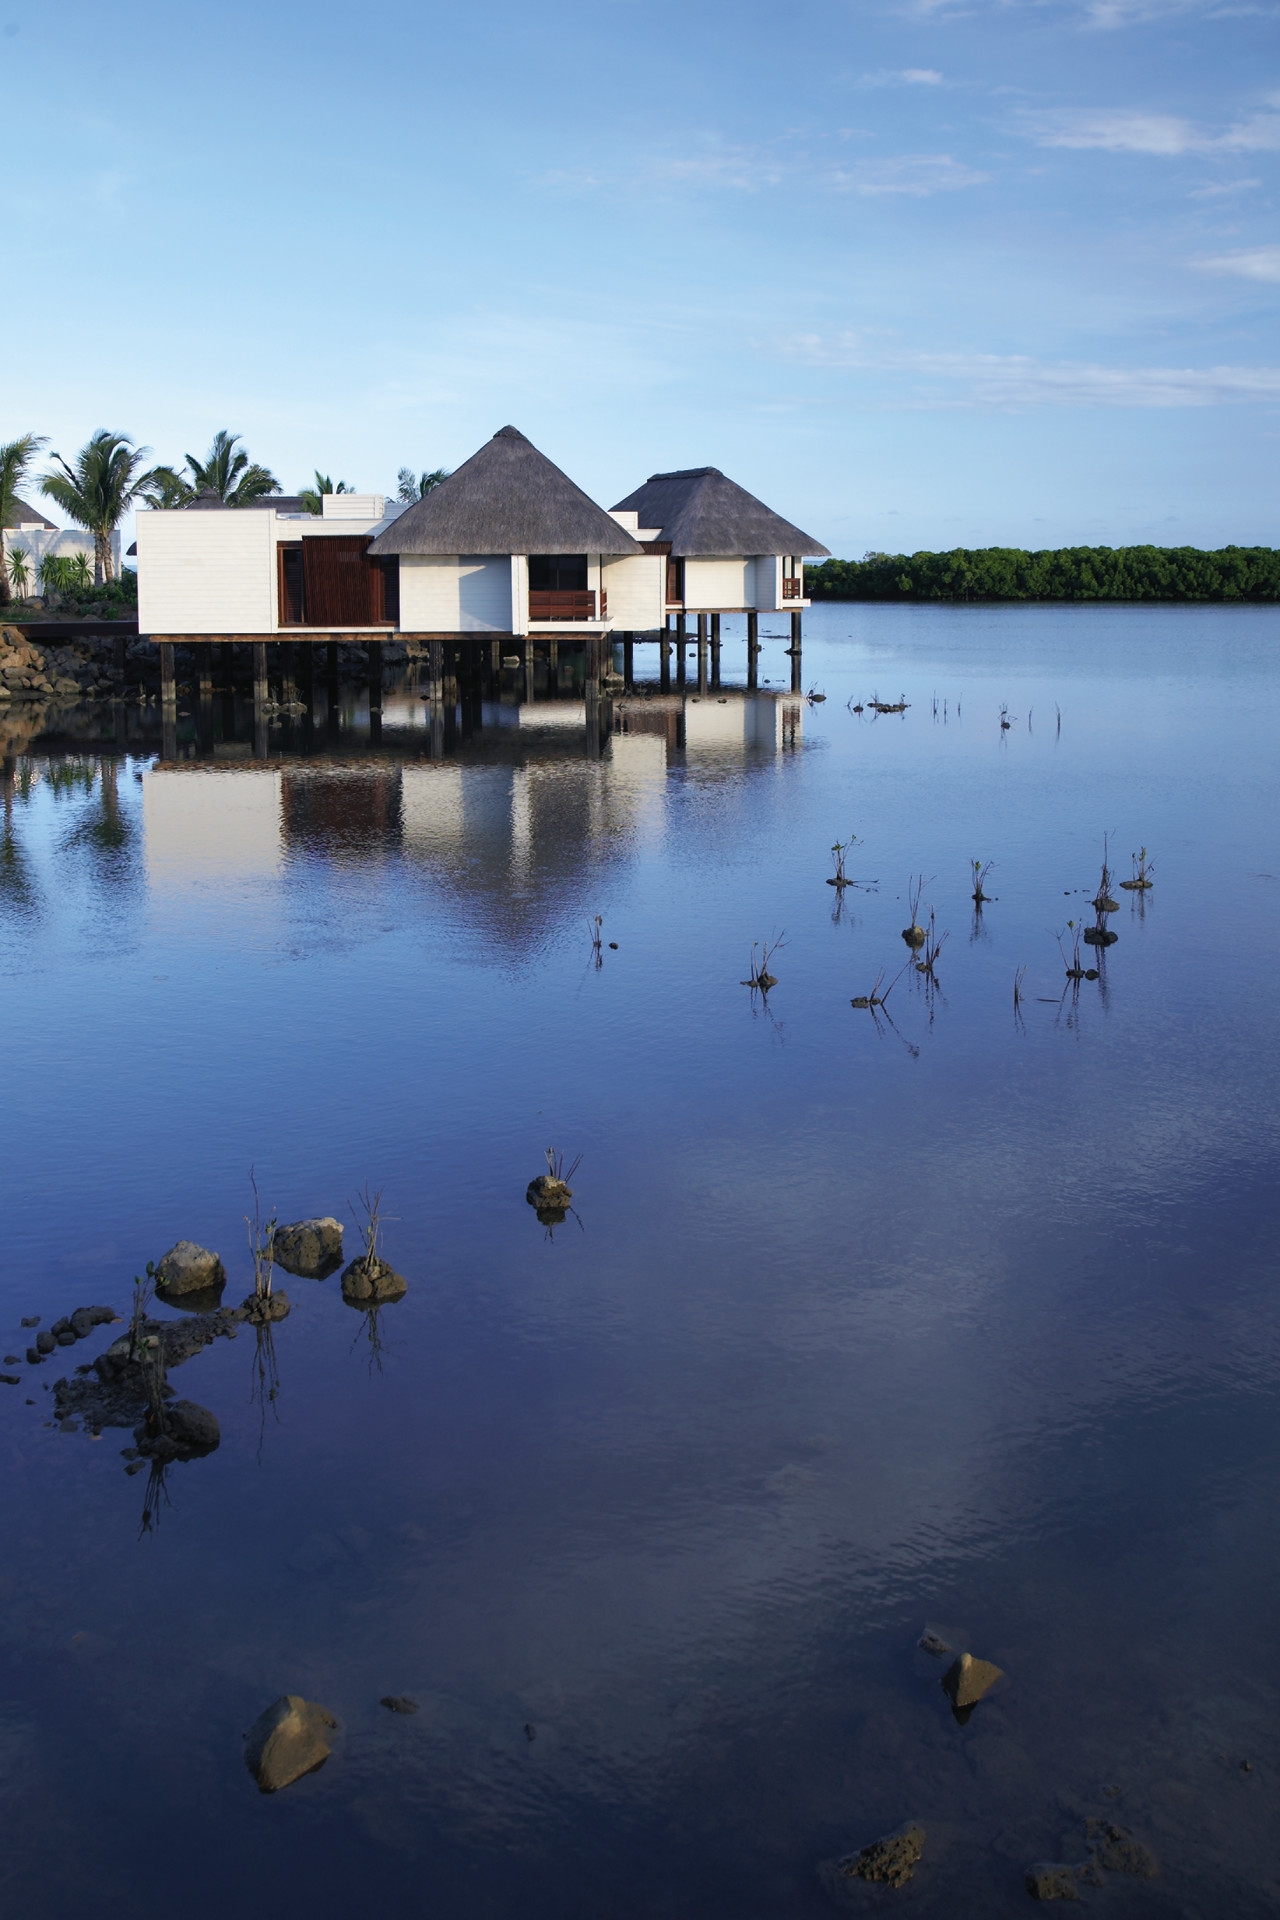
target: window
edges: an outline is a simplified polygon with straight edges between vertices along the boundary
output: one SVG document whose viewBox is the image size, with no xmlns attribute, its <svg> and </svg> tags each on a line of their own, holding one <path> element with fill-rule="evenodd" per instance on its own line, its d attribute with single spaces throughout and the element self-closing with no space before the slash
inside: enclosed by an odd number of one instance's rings
<svg viewBox="0 0 1280 1920">
<path fill-rule="evenodd" d="M 544 592 L 585 592 L 588 587 L 588 561 L 586 555 L 531 555 L 528 559 L 529 585 L 531 591 Z"/>
<path fill-rule="evenodd" d="M 682 604 L 685 596 L 685 563 L 683 559 L 668 557 L 667 564 L 666 600 L 668 604 Z"/>
<path fill-rule="evenodd" d="M 278 601 L 280 626 L 304 624 L 303 558 L 301 541 L 278 544 Z"/>
</svg>

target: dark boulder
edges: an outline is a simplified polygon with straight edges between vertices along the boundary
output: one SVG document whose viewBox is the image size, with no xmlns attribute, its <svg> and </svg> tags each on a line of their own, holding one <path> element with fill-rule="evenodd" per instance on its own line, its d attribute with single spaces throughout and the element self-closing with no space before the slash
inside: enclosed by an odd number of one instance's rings
<svg viewBox="0 0 1280 1920">
<path fill-rule="evenodd" d="M 205 1456 L 220 1445 L 220 1427 L 216 1416 L 208 1409 L 188 1400 L 177 1400 L 165 1406 L 157 1418 L 150 1414 L 134 1431 L 139 1453 L 158 1460 L 187 1460 Z"/>
<path fill-rule="evenodd" d="M 1103 1819 L 1090 1819 L 1085 1827 L 1091 1860 L 1108 1872 L 1120 1872 L 1146 1878 L 1156 1877 L 1158 1866 L 1152 1854 L 1126 1830 Z"/>
<path fill-rule="evenodd" d="M 1039 1900 L 1069 1900 L 1076 1901 L 1080 1899 L 1077 1870 L 1073 1865 L 1040 1861 L 1032 1864 L 1026 1871 L 1025 1882 L 1027 1893 Z"/>
<path fill-rule="evenodd" d="M 993 1664 L 965 1652 L 960 1654 L 944 1676 L 941 1684 L 957 1711 L 972 1709 L 998 1680 L 1004 1677 L 1002 1670 Z"/>
<path fill-rule="evenodd" d="M 166 1295 L 196 1292 L 207 1293 L 222 1288 L 226 1279 L 225 1269 L 218 1255 L 187 1240 L 175 1244 L 157 1265 L 155 1277 L 157 1292 Z"/>
<path fill-rule="evenodd" d="M 349 1304 L 364 1307 L 398 1301 L 407 1293 L 407 1281 L 376 1255 L 362 1255 L 353 1260 L 342 1273 L 340 1284 L 343 1298 Z"/>
<path fill-rule="evenodd" d="M 270 1252 L 275 1263 L 293 1275 L 322 1279 L 335 1271 L 342 1261 L 343 1226 L 333 1217 L 317 1217 L 274 1228 Z"/>
<path fill-rule="evenodd" d="M 915 1867 L 922 1856 L 926 1839 L 925 1829 L 920 1823 L 913 1821 L 863 1847 L 860 1851 L 837 1862 L 836 1873 L 846 1880 L 856 1877 L 867 1881 L 884 1883 L 896 1888 L 904 1886 L 913 1876 Z"/>
</svg>

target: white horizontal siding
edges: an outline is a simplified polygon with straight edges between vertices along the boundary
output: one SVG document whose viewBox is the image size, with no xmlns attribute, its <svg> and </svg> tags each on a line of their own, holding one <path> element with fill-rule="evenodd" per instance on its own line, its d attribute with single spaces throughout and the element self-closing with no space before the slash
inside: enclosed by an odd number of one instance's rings
<svg viewBox="0 0 1280 1920">
<path fill-rule="evenodd" d="M 137 519 L 139 626 L 141 633 L 269 633 L 275 628 L 275 514 L 267 510 L 197 511 L 174 510 L 141 512 Z"/>
<path fill-rule="evenodd" d="M 405 632 L 512 632 L 512 590 L 510 556 L 444 556 L 402 555 L 400 561 L 400 629 Z"/>
<path fill-rule="evenodd" d="M 661 627 L 665 617 L 665 557 L 653 554 L 606 559 L 602 569 L 603 587 L 608 599 L 608 621 L 614 630 L 646 631 Z"/>
<path fill-rule="evenodd" d="M 741 609 L 753 605 L 754 579 L 752 561 L 746 558 L 690 558 L 685 560 L 685 584 L 684 605 L 687 610 Z"/>
</svg>

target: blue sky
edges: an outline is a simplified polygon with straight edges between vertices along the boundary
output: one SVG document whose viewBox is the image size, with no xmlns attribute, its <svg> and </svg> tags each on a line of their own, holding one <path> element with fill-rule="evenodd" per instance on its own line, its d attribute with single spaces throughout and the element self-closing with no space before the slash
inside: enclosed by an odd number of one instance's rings
<svg viewBox="0 0 1280 1920">
<path fill-rule="evenodd" d="M 657 468 L 717 464 L 842 554 L 972 544 L 1276 542 L 1280 437 L 1279 35 L 1275 1 L 1207 6 L 1188 0 L 794 0 L 792 5 L 475 0 L 469 5 L 79 4 L 0 3 L 7 179 L 0 440 L 34 428 L 68 454 L 99 424 L 125 430 L 173 462 L 227 425 L 293 489 L 318 467 L 363 489 L 392 491 L 398 466 L 454 465 L 512 421 L 607 506 Z"/>
</svg>

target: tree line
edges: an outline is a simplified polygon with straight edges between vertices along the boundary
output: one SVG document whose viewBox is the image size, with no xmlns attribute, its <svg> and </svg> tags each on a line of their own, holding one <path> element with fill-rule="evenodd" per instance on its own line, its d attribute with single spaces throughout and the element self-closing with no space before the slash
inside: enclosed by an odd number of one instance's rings
<svg viewBox="0 0 1280 1920">
<path fill-rule="evenodd" d="M 805 593 L 814 600 L 1081 601 L 1184 601 L 1273 602 L 1280 598 L 1280 549 L 1230 546 L 1214 550 L 1143 545 L 1128 547 L 1076 547 L 1035 551 L 1000 548 L 905 554 L 867 553 L 861 561 L 833 559 L 805 569 Z"/>
<path fill-rule="evenodd" d="M 147 466 L 151 449 L 137 446 L 128 435 L 100 429 L 70 461 L 54 452 L 49 469 L 39 476 L 32 471 L 49 440 L 32 432 L 0 447 L 0 530 L 10 527 L 19 493 L 31 480 L 72 522 L 94 535 L 93 585 L 111 583 L 114 573 L 112 537 L 123 516 L 138 504 L 169 510 L 188 507 L 200 499 L 212 499 L 224 507 L 242 508 L 283 491 L 279 481 L 266 467 L 250 459 L 237 434 L 219 429 L 204 459 L 187 453 L 182 464 Z M 29 581 L 29 557 L 16 547 L 6 560 L 0 546 L 0 605 L 10 599 L 13 589 L 25 594 Z M 408 504 L 424 496 L 449 475 L 443 468 L 417 473 L 405 466 L 397 474 L 397 499 Z M 346 483 L 316 471 L 312 487 L 302 489 L 299 496 L 306 511 L 321 515 L 324 495 L 351 492 Z"/>
</svg>

